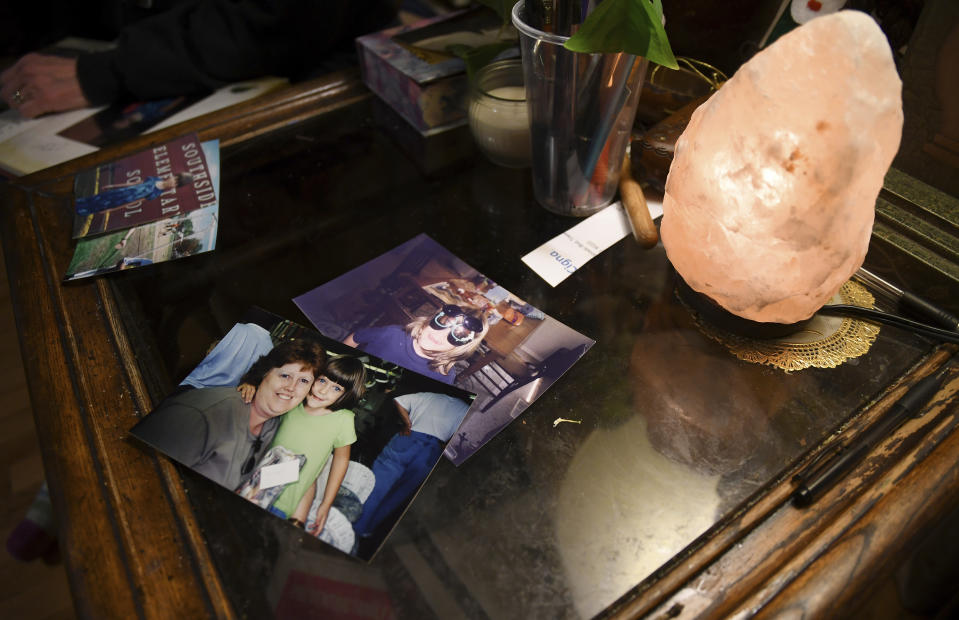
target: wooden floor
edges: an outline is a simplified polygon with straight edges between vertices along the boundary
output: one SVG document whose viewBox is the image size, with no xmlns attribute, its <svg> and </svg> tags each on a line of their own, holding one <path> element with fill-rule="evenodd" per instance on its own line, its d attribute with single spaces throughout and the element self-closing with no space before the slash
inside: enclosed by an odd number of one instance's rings
<svg viewBox="0 0 959 620">
<path fill-rule="evenodd" d="M 0 440 L 0 469 L 3 475 L 3 482 L 0 488 L 0 505 L 2 509 L 2 534 L 4 542 L 23 517 L 44 477 L 43 470 L 25 378 L 21 362 L 19 347 L 12 309 L 6 268 L 0 250 L 0 369 L 0 402 L 5 403 L 0 413 L 0 422 L 4 431 Z M 42 620 L 75 618 L 63 563 L 48 566 L 40 559 L 25 564 L 12 557 L 5 549 L 0 554 L 0 618 Z"/>
</svg>

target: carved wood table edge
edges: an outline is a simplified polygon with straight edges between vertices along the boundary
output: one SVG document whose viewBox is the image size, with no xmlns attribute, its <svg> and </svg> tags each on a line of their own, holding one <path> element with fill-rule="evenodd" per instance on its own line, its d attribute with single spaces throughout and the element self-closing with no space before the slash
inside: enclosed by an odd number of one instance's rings
<svg viewBox="0 0 959 620">
<path fill-rule="evenodd" d="M 136 355 L 125 337 L 110 283 L 102 279 L 83 287 L 59 285 L 71 235 L 63 203 L 71 198 L 74 172 L 189 132 L 196 132 L 201 139 L 220 138 L 221 146 L 245 141 L 281 126 L 288 126 L 370 96 L 354 70 L 347 70 L 233 106 L 0 185 L 0 226 L 20 342 L 46 475 L 60 528 L 60 545 L 79 617 L 236 617 L 214 569 L 173 464 L 135 445 L 125 434 L 135 422 L 153 407 L 137 368 Z"/>
<path fill-rule="evenodd" d="M 738 512 L 731 514 L 614 604 L 603 615 L 616 618 L 775 617 L 789 609 L 810 617 L 838 616 L 854 611 L 880 579 L 890 576 L 899 564 L 892 560 L 920 538 L 936 517 L 959 505 L 959 366 L 953 356 L 959 348 L 943 344 L 892 385 L 874 402 L 868 404 L 848 422 L 842 432 L 853 440 L 899 399 L 912 384 L 948 365 L 952 371 L 919 418 L 913 419 L 871 451 L 852 473 L 810 508 L 798 509 L 789 503 L 795 488 L 791 478 L 837 440 L 832 435 L 746 503 Z"/>
</svg>

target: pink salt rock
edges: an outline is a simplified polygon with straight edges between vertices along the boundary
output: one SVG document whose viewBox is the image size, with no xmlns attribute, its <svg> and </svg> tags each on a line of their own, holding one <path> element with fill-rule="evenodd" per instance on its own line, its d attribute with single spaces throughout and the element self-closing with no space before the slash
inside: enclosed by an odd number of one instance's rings
<svg viewBox="0 0 959 620">
<path fill-rule="evenodd" d="M 665 189 L 661 237 L 670 261 L 690 287 L 712 299 L 729 312 L 754 321 L 792 323 L 811 317 L 863 263 L 871 234 L 876 199 L 900 141 L 903 121 L 901 86 L 885 36 L 872 18 L 858 11 L 843 11 L 811 20 L 782 37 L 742 66 L 720 90 L 696 110 L 676 146 Z"/>
</svg>

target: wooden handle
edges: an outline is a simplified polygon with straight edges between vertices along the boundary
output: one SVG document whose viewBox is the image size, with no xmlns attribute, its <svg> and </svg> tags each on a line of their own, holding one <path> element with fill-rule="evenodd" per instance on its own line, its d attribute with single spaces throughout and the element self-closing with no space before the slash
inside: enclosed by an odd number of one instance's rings
<svg viewBox="0 0 959 620">
<path fill-rule="evenodd" d="M 627 150 L 622 167 L 619 184 L 621 200 L 627 214 L 634 237 L 644 248 L 652 248 L 658 243 L 658 231 L 649 212 L 647 203 L 642 189 L 638 182 L 632 177 L 630 154 Z"/>
</svg>

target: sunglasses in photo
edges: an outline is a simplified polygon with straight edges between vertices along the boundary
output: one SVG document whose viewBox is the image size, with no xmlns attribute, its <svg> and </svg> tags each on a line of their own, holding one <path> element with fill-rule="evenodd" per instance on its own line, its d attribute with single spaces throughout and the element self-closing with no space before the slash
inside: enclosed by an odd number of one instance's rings
<svg viewBox="0 0 959 620">
<path fill-rule="evenodd" d="M 477 333 L 482 332 L 482 321 L 475 316 L 469 314 L 459 306 L 451 304 L 446 304 L 436 313 L 428 324 L 430 328 L 437 330 L 450 329 L 447 340 L 454 346 L 464 345 L 474 340 Z"/>
</svg>

